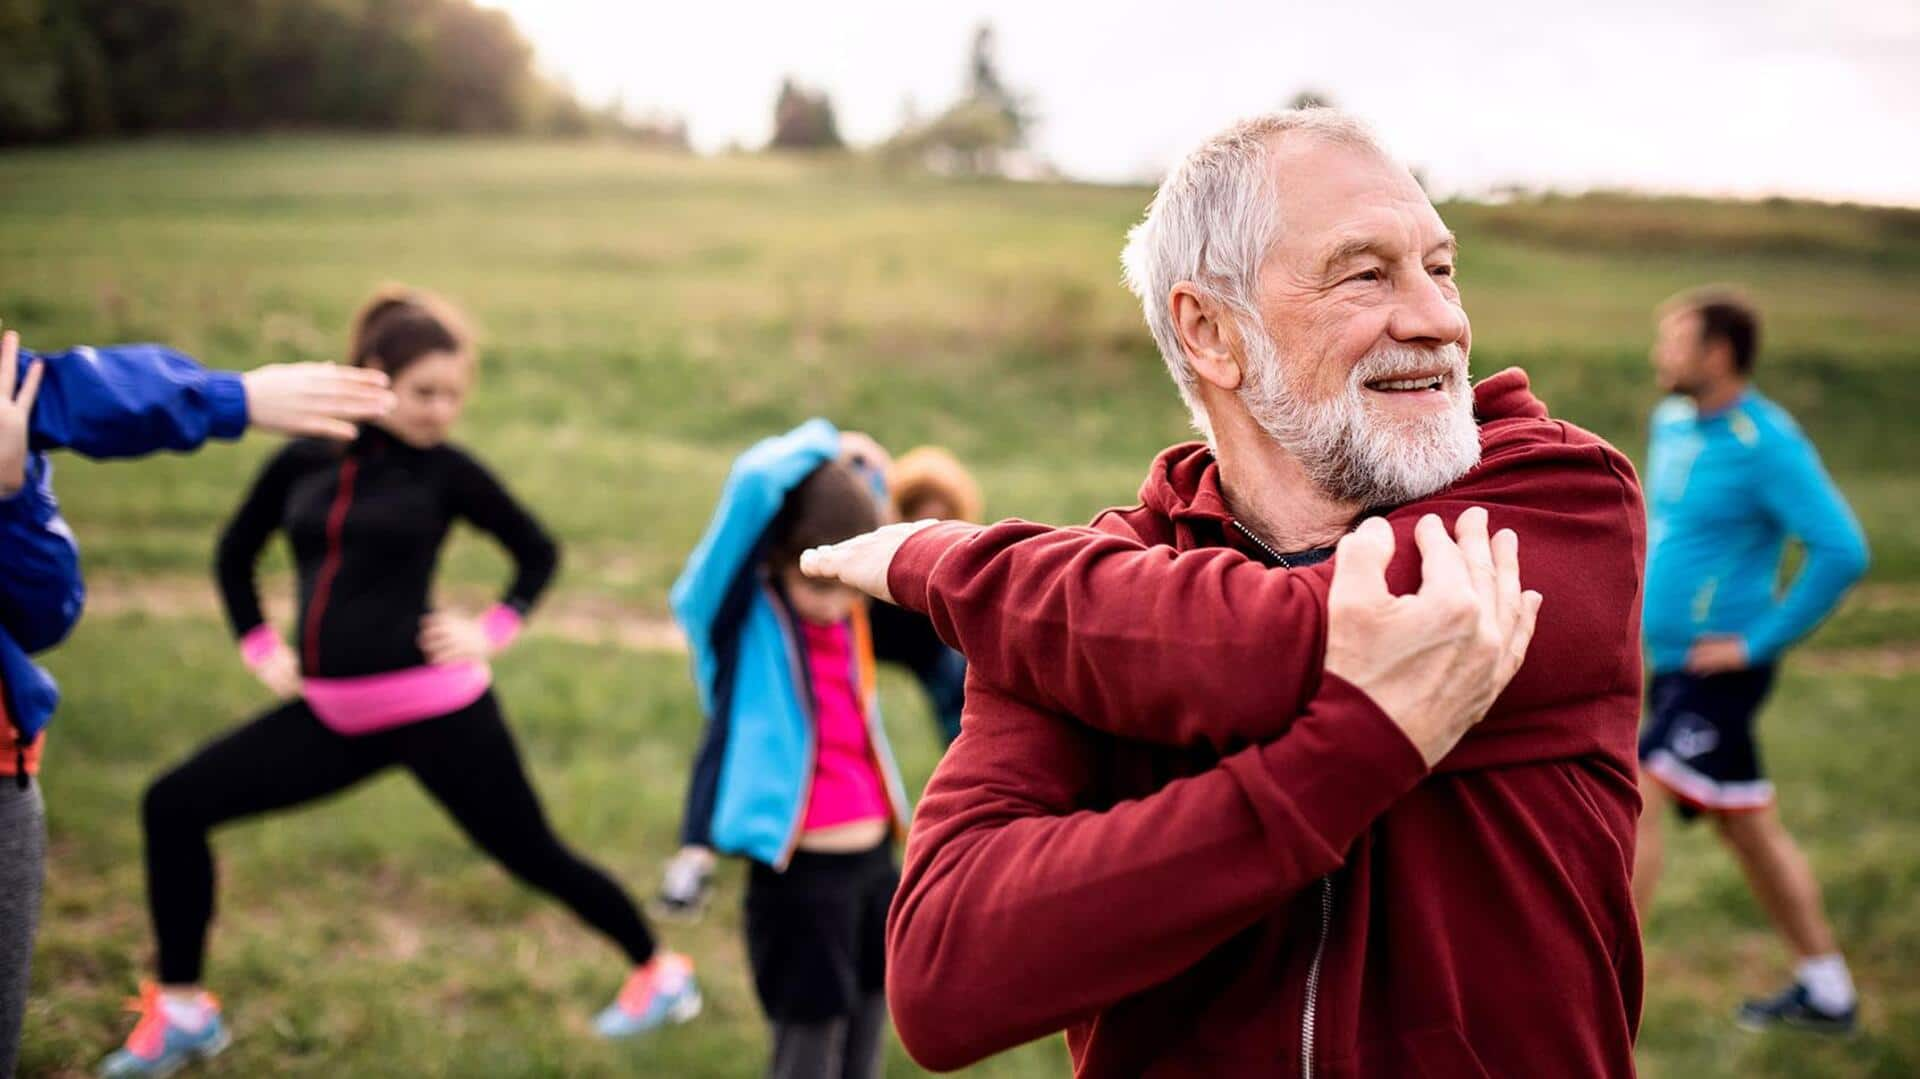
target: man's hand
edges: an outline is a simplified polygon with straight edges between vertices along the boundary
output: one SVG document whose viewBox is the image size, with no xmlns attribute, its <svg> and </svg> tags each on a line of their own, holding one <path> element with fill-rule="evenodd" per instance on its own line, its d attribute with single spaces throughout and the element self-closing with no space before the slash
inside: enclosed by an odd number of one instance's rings
<svg viewBox="0 0 1920 1079">
<path fill-rule="evenodd" d="M 480 620 L 449 612 L 436 611 L 423 616 L 417 641 L 428 662 L 436 665 L 466 662 L 486 662 L 491 658 L 494 648 Z"/>
<path fill-rule="evenodd" d="M 892 524 L 832 545 L 810 549 L 801 555 L 800 569 L 806 576 L 836 580 L 884 602 L 892 602 L 887 580 L 891 562 L 907 539 L 919 531 L 939 522 L 931 518 L 915 522 Z"/>
<path fill-rule="evenodd" d="M 1401 728 L 1431 768 L 1477 723 L 1522 665 L 1543 596 L 1519 588 L 1517 535 L 1507 529 L 1488 539 L 1486 510 L 1475 507 L 1462 512 L 1451 539 L 1439 517 L 1429 514 L 1417 523 L 1415 537 L 1422 556 L 1422 585 L 1416 594 L 1395 597 L 1387 590 L 1385 572 L 1396 545 L 1391 526 L 1373 517 L 1339 542 L 1329 597 L 1325 670 L 1359 687 Z"/>
<path fill-rule="evenodd" d="M 1686 659 L 1685 668 L 1690 674 L 1705 675 L 1728 673 L 1747 669 L 1751 665 L 1744 639 L 1731 635 L 1710 635 L 1698 638 L 1691 647 Z"/>
<path fill-rule="evenodd" d="M 44 365 L 36 361 L 29 368 L 17 392 L 19 338 L 17 332 L 7 331 L 0 335 L 0 497 L 10 497 L 24 485 L 26 464 L 29 453 L 30 417 L 44 372 Z"/>
<path fill-rule="evenodd" d="M 356 436 L 355 422 L 376 419 L 389 413 L 396 402 L 385 373 L 373 369 L 313 362 L 269 365 L 242 374 L 251 427 L 290 435 L 350 440 Z"/>
</svg>

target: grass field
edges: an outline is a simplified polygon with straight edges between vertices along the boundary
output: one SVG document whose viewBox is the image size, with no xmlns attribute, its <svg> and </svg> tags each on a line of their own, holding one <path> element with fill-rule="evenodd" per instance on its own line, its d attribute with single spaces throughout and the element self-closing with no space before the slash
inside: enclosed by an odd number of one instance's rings
<svg viewBox="0 0 1920 1079">
<path fill-rule="evenodd" d="M 395 279 L 436 288 L 468 304 L 484 331 L 483 377 L 463 433 L 566 541 L 567 561 L 545 628 L 499 665 L 500 685 L 537 779 L 564 834 L 643 891 L 669 851 L 698 716 L 682 658 L 552 630 L 602 619 L 651 625 L 733 454 L 757 437 L 823 413 L 898 447 L 936 440 L 977 466 L 993 513 L 1069 522 L 1130 498 L 1153 452 L 1184 435 L 1184 417 L 1118 276 L 1118 244 L 1149 194 L 1141 189 L 963 183 L 886 175 L 850 162 L 656 157 L 596 144 L 267 139 L 232 143 L 168 142 L 0 155 L 0 316 L 36 346 L 156 338 L 223 366 L 336 356 L 350 310 L 375 283 Z M 1644 360 L 1654 303 L 1706 280 L 1743 283 L 1769 312 L 1762 382 L 1813 434 L 1868 527 L 1876 561 L 1869 582 L 1791 663 L 1764 725 L 1787 820 L 1807 844 L 1866 996 L 1866 1032 L 1845 1044 L 1737 1034 L 1726 1018 L 1741 995 L 1774 987 L 1784 961 L 1733 866 L 1701 828 L 1679 837 L 1648 933 L 1649 979 L 1640 1061 L 1650 1077 L 1892 1075 L 1920 1072 L 1920 765 L 1909 730 L 1920 688 L 1920 488 L 1912 417 L 1920 412 L 1920 212 L 1601 197 L 1441 208 L 1463 241 L 1462 273 L 1479 374 L 1520 363 L 1555 410 L 1640 454 L 1652 393 Z M 597 1045 L 587 1023 L 621 976 L 616 953 L 479 859 L 407 781 L 389 776 L 323 810 L 239 826 L 221 836 L 223 906 L 209 970 L 241 1037 L 208 1075 L 755 1075 L 765 1047 L 737 936 L 738 866 L 729 869 L 713 916 L 668 938 L 701 961 L 711 1009 L 701 1021 L 635 1047 Z M 163 765 L 266 702 L 233 658 L 204 581 L 214 529 L 271 443 L 258 439 L 198 456 L 107 468 L 63 461 L 59 486 L 102 601 L 52 663 L 68 694 L 45 759 L 53 852 L 22 1074 L 79 1075 L 128 1028 L 118 1007 L 149 961 L 136 813 L 141 786 Z M 939 752 L 914 687 L 888 677 L 888 718 L 916 791 Z M 495 551 L 466 536 L 445 567 L 454 595 L 477 598 L 503 571 Z M 982 1075 L 1064 1075 L 1064 1050 L 1052 1039 L 982 1065 Z M 896 1045 L 888 1073 L 915 1074 Z"/>
</svg>

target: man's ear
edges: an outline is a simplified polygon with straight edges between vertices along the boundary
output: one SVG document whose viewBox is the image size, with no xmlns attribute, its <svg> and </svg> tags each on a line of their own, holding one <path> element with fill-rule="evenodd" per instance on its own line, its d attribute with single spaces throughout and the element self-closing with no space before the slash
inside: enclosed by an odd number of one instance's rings
<svg viewBox="0 0 1920 1079">
<path fill-rule="evenodd" d="M 1719 378 L 1733 377 L 1739 373 L 1735 364 L 1732 344 L 1724 339 L 1713 338 L 1705 341 L 1701 347 L 1702 366 L 1709 375 Z"/>
<path fill-rule="evenodd" d="M 1225 305 L 1190 282 L 1183 281 L 1174 286 L 1168 298 L 1177 335 L 1193 370 L 1201 380 L 1227 391 L 1238 390 L 1243 376 L 1239 359 L 1240 347 L 1236 326 Z"/>
</svg>

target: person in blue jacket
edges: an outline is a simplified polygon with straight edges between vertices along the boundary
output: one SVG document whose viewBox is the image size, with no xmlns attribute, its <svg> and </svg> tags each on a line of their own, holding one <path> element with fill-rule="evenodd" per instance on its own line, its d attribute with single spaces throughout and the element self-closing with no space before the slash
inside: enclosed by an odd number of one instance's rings
<svg viewBox="0 0 1920 1079">
<path fill-rule="evenodd" d="M 1649 524 L 1642 622 L 1652 675 L 1640 750 L 1643 804 L 1634 875 L 1635 902 L 1645 919 L 1661 867 L 1661 810 L 1673 803 L 1684 819 L 1707 813 L 1739 861 L 1752 890 L 1792 949 L 1797 963 L 1795 982 L 1774 997 L 1744 1003 L 1736 1017 L 1748 1029 L 1785 1025 L 1830 1032 L 1851 1031 L 1856 1017 L 1856 992 L 1823 909 L 1818 881 L 1776 812 L 1774 788 L 1762 769 L 1752 727 L 1783 653 L 1827 616 L 1868 567 L 1868 551 L 1861 527 L 1809 441 L 1786 412 L 1750 385 L 1760 326 L 1755 308 L 1733 292 L 1711 289 L 1683 295 L 1663 308 L 1653 360 L 1661 387 L 1672 394 L 1653 414 L 1646 486 Z M 1801 567 L 1783 593 L 1776 590 L 1784 544 L 1791 537 L 1805 549 Z"/>
<path fill-rule="evenodd" d="M 94 459 L 132 458 L 163 450 L 191 451 L 210 439 L 236 439 L 250 426 L 292 434 L 343 438 L 353 436 L 353 421 L 382 415 L 393 404 L 384 376 L 322 363 L 273 365 L 242 374 L 210 371 L 187 357 L 157 345 L 79 348 L 44 356 L 20 348 L 16 332 L 0 333 L 0 1076 L 14 1073 L 34 934 L 37 925 L 45 849 L 44 807 L 35 775 L 59 694 L 55 680 L 30 657 L 62 642 L 81 614 L 84 595 L 77 545 L 57 506 L 48 451 L 66 449 Z"/>
</svg>

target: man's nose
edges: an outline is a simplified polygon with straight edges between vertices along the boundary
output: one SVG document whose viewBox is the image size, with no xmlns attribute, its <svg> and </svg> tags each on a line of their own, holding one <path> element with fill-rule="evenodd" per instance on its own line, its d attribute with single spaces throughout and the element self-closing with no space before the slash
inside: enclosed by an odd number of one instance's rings
<svg viewBox="0 0 1920 1079">
<path fill-rule="evenodd" d="M 1396 340 L 1404 343 L 1435 347 L 1461 342 L 1468 332 L 1468 319 L 1460 306 L 1423 268 L 1410 288 L 1401 291 L 1401 300 L 1388 327 L 1390 335 Z"/>
</svg>

